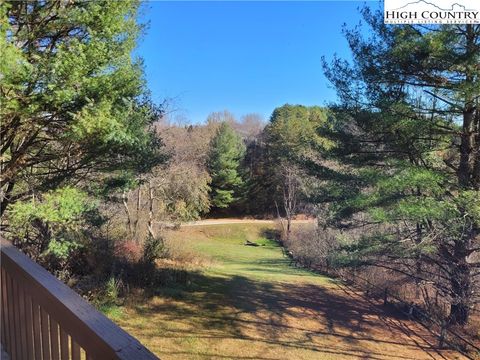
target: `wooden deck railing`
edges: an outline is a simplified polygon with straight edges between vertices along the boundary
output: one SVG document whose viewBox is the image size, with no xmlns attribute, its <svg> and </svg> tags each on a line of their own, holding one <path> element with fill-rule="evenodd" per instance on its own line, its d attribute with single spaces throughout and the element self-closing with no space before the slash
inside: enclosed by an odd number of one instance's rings
<svg viewBox="0 0 480 360">
<path fill-rule="evenodd" d="M 7 352 L 11 360 L 68 360 L 93 359 L 98 360 L 121 359 L 142 360 L 158 359 L 137 340 L 96 310 L 72 290 L 15 248 L 12 244 L 1 238 L 1 341 L 3 349 Z"/>
</svg>

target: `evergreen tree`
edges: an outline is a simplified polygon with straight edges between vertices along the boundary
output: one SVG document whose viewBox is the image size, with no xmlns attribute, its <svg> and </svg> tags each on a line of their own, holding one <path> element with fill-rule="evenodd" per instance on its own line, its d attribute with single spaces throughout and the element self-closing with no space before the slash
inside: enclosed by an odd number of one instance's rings
<svg viewBox="0 0 480 360">
<path fill-rule="evenodd" d="M 295 177 L 300 181 L 299 175 L 305 172 L 293 171 L 299 165 L 306 165 L 317 161 L 319 152 L 330 148 L 334 143 L 322 134 L 328 126 L 328 113 L 326 109 L 316 106 L 309 107 L 301 105 L 294 105 L 286 104 L 275 109 L 270 118 L 270 122 L 265 128 L 258 140 L 247 149 L 247 158 L 250 163 L 255 164 L 248 169 L 248 198 L 253 199 L 251 207 L 254 212 L 273 212 L 277 211 L 275 204 L 283 204 L 285 199 L 285 185 L 292 182 L 286 179 L 292 179 L 291 174 L 295 173 Z"/>
<path fill-rule="evenodd" d="M 143 76 L 142 61 L 131 56 L 143 26 L 137 23 L 138 0 L 121 1 L 4 1 L 0 3 L 0 51 L 2 58 L 0 69 L 1 118 L 0 143 L 0 205 L 4 234 L 22 249 L 51 270 L 64 269 L 81 253 L 84 245 L 90 243 L 102 220 L 95 208 L 95 197 L 114 187 L 126 187 L 139 172 L 144 172 L 165 159 L 160 152 L 160 141 L 153 128 L 153 124 L 161 114 L 161 109 L 150 101 Z"/>
<path fill-rule="evenodd" d="M 265 130 L 271 153 L 276 160 L 295 161 L 302 161 L 317 156 L 314 150 L 328 149 L 333 145 L 332 141 L 322 135 L 322 131 L 327 125 L 327 111 L 321 107 L 315 106 L 308 107 L 301 105 L 291 105 L 287 104 L 273 110 L 269 123 Z"/>
<path fill-rule="evenodd" d="M 145 170 L 155 163 L 158 140 L 151 126 L 158 117 L 159 109 L 148 101 L 141 61 L 131 56 L 142 28 L 137 22 L 138 0 L 122 1 L 5 1 L 0 4 L 0 50 L 2 57 L 0 84 L 1 101 L 0 164 L 2 175 L 0 182 L 0 201 L 2 215 L 9 205 L 38 193 L 75 183 L 86 182 L 100 172 L 110 172 L 117 169 Z"/>
<path fill-rule="evenodd" d="M 365 8 L 362 14 L 373 31 L 371 37 L 364 39 L 359 29 L 344 30 L 354 56 L 353 66 L 336 57 L 331 65 L 325 64 L 326 75 L 337 89 L 342 104 L 337 107 L 336 135 L 338 145 L 334 153 L 347 171 L 334 181 L 328 191 L 336 201 L 333 207 L 332 222 L 343 227 L 361 225 L 364 233 L 360 238 L 352 239 L 337 259 L 346 264 L 362 264 L 378 266 L 397 271 L 414 279 L 418 285 L 425 281 L 433 285 L 451 303 L 449 319 L 451 323 L 464 324 L 468 321 L 471 307 L 479 298 L 474 290 L 480 264 L 475 261 L 479 249 L 480 219 L 480 106 L 480 25 L 439 26 L 435 25 L 384 25 L 381 13 Z"/>
<path fill-rule="evenodd" d="M 224 122 L 220 126 L 211 142 L 211 147 L 208 162 L 208 168 L 212 179 L 210 196 L 212 205 L 217 208 L 226 208 L 239 198 L 243 183 L 242 177 L 240 173 L 240 163 L 243 158 L 245 151 L 245 147 L 242 140 L 228 124 Z"/>
</svg>

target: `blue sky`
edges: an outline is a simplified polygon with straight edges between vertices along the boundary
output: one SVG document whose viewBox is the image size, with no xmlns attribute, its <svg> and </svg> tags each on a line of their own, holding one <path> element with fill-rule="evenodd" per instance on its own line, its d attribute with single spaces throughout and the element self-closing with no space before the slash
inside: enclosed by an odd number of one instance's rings
<svg viewBox="0 0 480 360">
<path fill-rule="evenodd" d="M 334 53 L 349 58 L 347 43 L 340 32 L 343 23 L 353 26 L 361 20 L 357 8 L 365 2 L 355 1 L 278 2 L 229 1 L 217 2 L 152 1 L 144 4 L 142 21 L 149 21 L 149 27 L 137 50 L 137 55 L 143 56 L 148 84 L 155 101 L 172 98 L 172 108 L 176 110 L 175 114 L 195 123 L 204 121 L 210 112 L 228 109 L 238 117 L 247 113 L 258 113 L 267 119 L 275 107 L 285 104 L 323 105 L 335 99 L 335 92 L 330 88 L 322 73 L 321 56 L 332 57 Z"/>
</svg>

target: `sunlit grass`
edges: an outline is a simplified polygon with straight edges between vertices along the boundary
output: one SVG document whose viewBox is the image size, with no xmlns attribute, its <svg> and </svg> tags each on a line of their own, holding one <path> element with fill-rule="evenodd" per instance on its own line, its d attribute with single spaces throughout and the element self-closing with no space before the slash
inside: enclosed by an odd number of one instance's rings
<svg viewBox="0 0 480 360">
<path fill-rule="evenodd" d="M 124 307 L 103 309 L 106 314 L 163 359 L 203 359 L 257 359 L 261 360 L 296 359 L 316 359 L 325 360 L 348 359 L 437 359 L 426 353 L 400 331 L 393 333 L 394 327 L 388 326 L 372 312 L 371 305 L 358 296 L 352 297 L 343 292 L 333 280 L 304 269 L 293 267 L 273 238 L 275 226 L 266 224 L 230 224 L 187 227 L 168 235 L 168 245 L 176 248 L 177 259 L 188 259 L 185 267 L 189 272 L 187 283 L 171 287 L 159 287 L 154 290 L 155 296 L 129 298 Z M 247 240 L 260 246 L 245 246 Z M 188 252 L 187 256 L 181 257 L 182 250 Z"/>
<path fill-rule="evenodd" d="M 281 248 L 278 243 L 264 235 L 272 232 L 272 226 L 267 226 L 263 224 L 230 224 L 204 227 L 201 238 L 197 239 L 193 237 L 190 241 L 193 248 L 197 249 L 200 254 L 208 256 L 216 260 L 216 266 L 210 268 L 208 272 L 220 276 L 244 276 L 251 279 L 258 280 L 285 281 L 298 281 L 327 284 L 331 283 L 331 279 L 314 273 L 309 270 L 293 267 L 290 259 L 284 256 Z M 245 246 L 247 240 L 260 246 Z"/>
<path fill-rule="evenodd" d="M 113 304 L 104 304 L 99 306 L 98 305 L 98 310 L 108 317 L 113 320 L 119 320 L 123 317 L 124 313 L 124 308 L 120 306 Z"/>
</svg>

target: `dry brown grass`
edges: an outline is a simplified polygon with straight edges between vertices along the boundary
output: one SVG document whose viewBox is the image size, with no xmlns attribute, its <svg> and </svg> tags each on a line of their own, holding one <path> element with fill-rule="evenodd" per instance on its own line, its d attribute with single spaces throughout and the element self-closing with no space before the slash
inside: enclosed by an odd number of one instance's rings
<svg viewBox="0 0 480 360">
<path fill-rule="evenodd" d="M 464 359 L 461 355 L 453 351 L 435 349 L 436 337 L 416 323 L 401 316 L 395 310 L 370 301 L 360 293 L 305 270 L 291 268 L 279 248 L 262 237 L 268 229 L 263 225 L 248 226 L 244 224 L 188 228 L 175 233 L 172 238 L 206 259 L 214 259 L 204 270 L 189 272 L 189 286 L 162 289 L 160 295 L 149 298 L 133 297 L 123 309 L 123 315 L 115 319 L 121 326 L 135 336 L 163 359 L 258 359 L 262 360 L 289 359 L 365 359 L 379 360 Z M 258 242 L 266 246 L 248 247 L 243 245 L 244 240 L 255 235 Z"/>
</svg>

